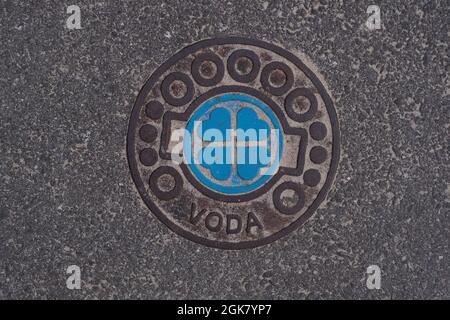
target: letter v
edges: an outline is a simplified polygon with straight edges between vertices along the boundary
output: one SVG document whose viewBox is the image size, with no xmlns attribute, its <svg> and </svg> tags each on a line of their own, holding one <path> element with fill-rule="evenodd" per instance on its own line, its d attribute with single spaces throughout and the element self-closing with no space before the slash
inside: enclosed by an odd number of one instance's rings
<svg viewBox="0 0 450 320">
<path fill-rule="evenodd" d="M 198 214 L 195 214 L 196 208 L 196 204 L 192 202 L 191 207 L 190 222 L 195 225 L 201 218 L 205 213 L 207 211 L 206 209 L 202 209 Z"/>
</svg>

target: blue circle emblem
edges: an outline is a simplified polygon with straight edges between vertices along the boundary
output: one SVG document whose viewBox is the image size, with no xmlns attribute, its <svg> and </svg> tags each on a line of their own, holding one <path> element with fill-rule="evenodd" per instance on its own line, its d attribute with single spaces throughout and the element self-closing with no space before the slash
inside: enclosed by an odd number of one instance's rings
<svg viewBox="0 0 450 320">
<path fill-rule="evenodd" d="M 184 161 L 195 178 L 206 187 L 220 193 L 233 195 L 248 193 L 258 189 L 269 180 L 278 170 L 283 150 L 283 132 L 279 121 L 272 109 L 258 99 L 241 93 L 226 93 L 207 100 L 196 109 L 188 121 L 184 137 L 183 148 Z"/>
</svg>

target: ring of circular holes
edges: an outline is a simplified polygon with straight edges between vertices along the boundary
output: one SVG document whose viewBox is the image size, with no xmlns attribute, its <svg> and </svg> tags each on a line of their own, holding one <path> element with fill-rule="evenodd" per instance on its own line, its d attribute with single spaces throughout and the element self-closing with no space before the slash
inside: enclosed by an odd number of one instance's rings
<svg viewBox="0 0 450 320">
<path fill-rule="evenodd" d="M 227 66 L 228 72 L 233 79 L 239 82 L 247 83 L 253 81 L 259 73 L 260 63 L 258 56 L 254 52 L 244 49 L 234 51 L 228 59 Z M 308 88 L 297 88 L 290 92 L 285 101 L 285 105 L 286 111 L 289 117 L 298 122 L 304 122 L 310 120 L 317 111 L 317 100 L 314 94 Z M 281 62 L 271 62 L 262 69 L 261 76 L 261 83 L 264 89 L 273 95 L 280 96 L 286 93 L 292 86 L 294 81 L 294 77 L 291 69 L 285 64 Z M 197 56 L 193 62 L 191 68 L 191 72 L 194 79 L 197 83 L 203 86 L 213 86 L 217 84 L 222 80 L 224 73 L 224 67 L 222 62 L 219 57 L 211 53 L 205 53 Z M 193 96 L 193 84 L 188 76 L 180 72 L 175 72 L 170 74 L 166 77 L 161 85 L 161 91 L 164 98 L 167 102 L 175 106 L 180 106 L 189 102 Z M 175 197 L 180 193 L 182 184 L 182 179 L 178 172 L 172 167 L 160 167 L 152 173 L 150 180 L 150 188 L 158 198 L 165 200 L 171 199 Z M 293 182 L 286 182 L 279 185 L 273 192 L 273 199 L 275 207 L 281 212 L 285 214 L 293 214 L 299 211 L 304 205 L 304 194 L 302 188 L 297 184 Z M 174 178 L 175 184 L 174 188 L 168 191 L 164 191 L 159 188 L 157 181 L 163 174 L 169 174 Z M 294 103 L 296 98 L 301 96 L 306 97 L 310 103 L 309 110 L 305 113 L 300 114 L 294 111 Z M 296 193 L 298 200 L 294 206 L 290 207 L 285 206 L 281 200 L 281 194 L 286 190 L 292 190 Z M 170 91 L 170 85 L 177 80 L 183 82 L 186 87 L 186 92 L 184 96 L 180 98 L 174 97 Z M 240 58 L 248 58 L 252 63 L 252 70 L 246 74 L 239 74 L 236 69 L 236 64 Z M 211 78 L 205 78 L 200 71 L 200 67 L 206 61 L 210 61 L 214 63 L 216 67 L 216 74 Z M 281 70 L 284 74 L 286 78 L 284 84 L 279 87 L 273 86 L 270 82 L 271 73 L 276 70 Z"/>
<path fill-rule="evenodd" d="M 228 59 L 227 64 L 227 69 L 229 74 L 235 81 L 243 83 L 247 83 L 251 82 L 256 79 L 259 72 L 260 66 L 260 62 L 259 58 L 257 54 L 250 50 L 244 49 L 240 49 L 233 52 Z M 245 58 L 251 61 L 252 65 L 251 71 L 245 74 L 240 74 L 237 69 L 237 64 L 240 58 Z"/>
<path fill-rule="evenodd" d="M 264 67 L 261 73 L 260 81 L 264 89 L 270 93 L 276 96 L 280 96 L 284 94 L 289 91 L 292 86 L 294 82 L 294 76 L 291 68 L 284 63 L 280 62 L 271 62 Z M 271 73 L 276 70 L 281 70 L 285 76 L 285 80 L 284 84 L 278 87 L 274 86 L 270 83 L 270 79 Z"/>
<path fill-rule="evenodd" d="M 320 172 L 317 170 L 314 169 L 310 169 L 305 172 L 304 172 L 303 176 L 304 184 L 310 187 L 314 187 L 318 185 L 320 183 L 321 177 Z"/>
<path fill-rule="evenodd" d="M 144 124 L 139 130 L 139 136 L 142 141 L 149 143 L 151 143 L 155 141 L 158 135 L 158 131 L 157 131 L 156 127 L 153 126 L 149 124 Z"/>
<path fill-rule="evenodd" d="M 327 129 L 325 125 L 323 123 L 319 122 L 315 122 L 311 124 L 309 128 L 309 132 L 311 136 L 313 139 L 318 141 L 322 140 L 326 137 L 327 133 Z"/>
<path fill-rule="evenodd" d="M 224 65 L 221 59 L 216 55 L 212 53 L 202 53 L 197 56 L 192 63 L 191 68 L 191 73 L 195 81 L 200 85 L 206 87 L 210 87 L 215 85 L 219 83 L 223 79 L 224 73 Z M 201 70 L 200 70 L 204 62 L 209 62 L 214 64 L 216 68 L 214 77 L 209 78 L 202 75 Z"/>
<path fill-rule="evenodd" d="M 314 146 L 310 151 L 310 158 L 312 162 L 316 164 L 320 164 L 324 162 L 327 158 L 327 150 L 324 148 L 320 146 Z"/>
<path fill-rule="evenodd" d="M 280 212 L 287 215 L 291 215 L 297 213 L 303 208 L 305 200 L 304 193 L 300 185 L 293 182 L 289 181 L 283 183 L 276 187 L 273 193 L 273 202 L 276 209 Z M 282 193 L 287 190 L 293 190 L 296 194 L 298 199 L 296 204 L 292 207 L 284 205 L 281 198 Z"/>
<path fill-rule="evenodd" d="M 151 190 L 155 196 L 162 200 L 169 200 L 174 198 L 178 196 L 182 189 L 183 184 L 183 180 L 181 176 L 175 168 L 167 166 L 162 166 L 153 171 L 149 179 L 149 186 Z M 174 180 L 174 185 L 172 189 L 167 191 L 161 189 L 158 183 L 159 178 L 164 175 L 170 175 Z"/>
<path fill-rule="evenodd" d="M 166 102 L 174 106 L 181 106 L 187 104 L 193 98 L 194 92 L 194 86 L 192 81 L 190 77 L 183 73 L 179 72 L 174 72 L 166 76 L 167 77 L 162 81 L 161 88 L 161 93 Z M 171 90 L 171 86 L 174 81 L 180 81 L 185 85 L 186 89 L 186 93 L 181 97 L 176 97 L 172 95 Z"/>
</svg>

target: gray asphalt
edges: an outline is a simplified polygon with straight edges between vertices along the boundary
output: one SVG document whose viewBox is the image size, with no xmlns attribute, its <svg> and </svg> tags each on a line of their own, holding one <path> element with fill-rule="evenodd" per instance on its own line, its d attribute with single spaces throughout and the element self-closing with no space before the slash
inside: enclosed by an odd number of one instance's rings
<svg viewBox="0 0 450 320">
<path fill-rule="evenodd" d="M 113 298 L 190 299 L 208 298 L 329 299 L 450 298 L 450 163 L 449 159 L 450 89 L 450 5 L 448 1 L 377 1 L 381 10 L 382 30 L 369 31 L 365 26 L 367 6 L 374 1 L 165 1 L 76 1 L 66 4 L 60 1 L 1 1 L 0 6 L 0 95 L 1 99 L 0 144 L 0 298 L 71 299 Z M 325 205 L 301 228 L 276 242 L 251 250 L 227 251 L 200 246 L 173 233 L 144 206 L 130 175 L 125 150 L 129 116 L 138 91 L 156 68 L 177 51 L 198 40 L 227 35 L 238 35 L 265 40 L 306 54 L 320 70 L 334 99 L 341 127 L 341 159 L 336 180 Z M 82 30 L 68 30 L 65 26 L 67 4 L 81 7 Z M 82 290 L 66 289 L 66 267 L 73 264 L 81 266 Z M 377 264 L 382 270 L 381 290 L 368 290 L 365 283 L 367 266 Z"/>
</svg>

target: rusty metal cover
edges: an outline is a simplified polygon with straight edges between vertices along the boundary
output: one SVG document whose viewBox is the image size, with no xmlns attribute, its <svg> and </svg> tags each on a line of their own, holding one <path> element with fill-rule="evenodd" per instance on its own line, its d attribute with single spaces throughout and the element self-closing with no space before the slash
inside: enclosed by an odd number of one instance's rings
<svg viewBox="0 0 450 320">
<path fill-rule="evenodd" d="M 262 41 L 233 37 L 201 41 L 183 49 L 160 66 L 152 75 L 140 92 L 131 114 L 127 142 L 128 159 L 133 179 L 142 198 L 151 211 L 171 229 L 184 237 L 208 246 L 229 249 L 251 248 L 272 242 L 305 222 L 325 198 L 333 182 L 339 158 L 339 129 L 333 102 L 322 81 L 298 56 L 279 47 Z"/>
</svg>

